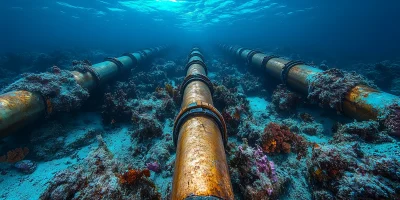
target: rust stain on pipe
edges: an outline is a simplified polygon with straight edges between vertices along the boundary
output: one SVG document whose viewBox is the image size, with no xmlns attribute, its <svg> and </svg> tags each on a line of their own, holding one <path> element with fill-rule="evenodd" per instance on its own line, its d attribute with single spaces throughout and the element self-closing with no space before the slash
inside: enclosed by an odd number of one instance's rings
<svg viewBox="0 0 400 200">
<path fill-rule="evenodd" d="M 233 195 L 231 185 L 228 169 L 220 131 L 214 120 L 207 117 L 194 117 L 188 120 L 181 126 L 177 151 L 177 156 L 175 166 L 172 199 L 184 199 L 191 196 L 213 196 L 225 199 L 233 199 Z"/>
<path fill-rule="evenodd" d="M 40 117 L 44 117 L 45 113 L 45 106 L 44 99 L 38 94 L 25 91 L 14 91 L 12 92 L 6 93 L 0 96 L 0 137 L 4 137 L 16 130 L 29 124 L 33 122 Z"/>
<path fill-rule="evenodd" d="M 204 115 L 192 115 L 180 126 L 178 141 L 173 181 L 172 200 L 181 200 L 190 197 L 207 197 L 211 196 L 223 199 L 233 199 L 233 192 L 228 169 L 223 140 L 220 128 L 214 118 Z M 178 117 L 186 113 L 186 108 L 194 102 L 206 104 L 211 110 L 214 109 L 210 90 L 206 84 L 201 81 L 193 81 L 186 86 L 183 96 L 182 110 Z M 188 68 L 187 75 L 199 74 L 206 75 L 205 70 L 200 64 L 193 64 Z"/>
<path fill-rule="evenodd" d="M 91 73 L 90 72 L 82 73 L 77 71 L 73 71 L 70 73 L 72 73 L 76 82 L 84 88 L 90 91 L 94 89 L 96 85 L 96 83 L 95 79 Z"/>
</svg>

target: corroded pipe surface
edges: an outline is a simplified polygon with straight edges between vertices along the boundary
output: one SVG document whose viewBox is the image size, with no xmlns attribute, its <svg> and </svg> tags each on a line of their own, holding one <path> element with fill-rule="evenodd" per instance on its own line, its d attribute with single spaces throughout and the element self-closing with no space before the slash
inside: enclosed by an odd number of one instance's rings
<svg viewBox="0 0 400 200">
<path fill-rule="evenodd" d="M 216 119 L 201 113 L 191 115 L 184 120 L 180 126 L 176 126 L 177 122 L 181 116 L 187 114 L 187 108 L 194 104 L 202 105 L 215 113 L 219 113 L 213 106 L 212 95 L 208 85 L 201 81 L 195 80 L 186 85 L 183 96 L 182 109 L 175 122 L 174 131 L 178 132 L 176 157 L 173 181 L 172 200 L 205 198 L 216 199 L 233 199 L 233 193 L 225 154 L 224 147 L 224 137 L 226 140 L 226 130 L 222 130 Z M 206 76 L 206 71 L 201 64 L 192 64 L 187 71 L 187 77 L 200 74 Z"/>
<path fill-rule="evenodd" d="M 342 105 L 342 110 L 345 115 L 360 120 L 367 120 L 371 119 L 376 120 L 380 116 L 384 115 L 388 106 L 395 104 L 400 102 L 400 98 L 397 96 L 377 90 L 371 88 L 363 85 L 358 85 L 351 89 L 346 95 Z M 315 78 L 314 77 L 324 71 L 304 64 L 299 64 L 290 69 L 287 76 L 287 85 L 292 89 L 307 96 L 310 84 Z M 267 62 L 264 63 L 264 59 L 268 55 L 261 53 L 255 53 L 250 59 L 250 63 L 254 66 L 262 69 L 273 77 L 281 79 L 282 68 L 290 61 L 280 58 L 272 58 Z M 241 51 L 240 59 L 241 58 L 246 61 L 249 61 L 248 58 L 252 51 L 253 50 L 246 49 Z M 235 47 L 227 45 L 219 45 L 220 48 L 238 57 L 237 53 L 230 51 Z"/>
<path fill-rule="evenodd" d="M 51 110 L 51 99 L 45 99 L 39 94 L 26 91 L 13 91 L 8 93 L 0 95 L 0 137 L 5 137 L 14 132 L 39 119 L 43 119 L 46 112 Z M 90 91 L 94 89 L 101 84 L 116 78 L 120 73 L 122 71 L 130 69 L 158 54 L 164 51 L 168 47 L 164 46 L 159 46 L 161 47 L 143 50 L 144 53 L 140 53 L 124 54 L 124 56 L 116 58 L 112 61 L 105 61 L 91 66 L 94 72 L 85 72 L 71 71 L 71 73 L 78 84 Z"/>
<path fill-rule="evenodd" d="M 45 100 L 38 94 L 25 91 L 14 91 L 0 95 L 0 137 L 5 137 L 10 132 L 14 131 L 31 123 L 37 119 L 45 116 L 45 111 L 46 107 L 45 104 Z"/>
</svg>

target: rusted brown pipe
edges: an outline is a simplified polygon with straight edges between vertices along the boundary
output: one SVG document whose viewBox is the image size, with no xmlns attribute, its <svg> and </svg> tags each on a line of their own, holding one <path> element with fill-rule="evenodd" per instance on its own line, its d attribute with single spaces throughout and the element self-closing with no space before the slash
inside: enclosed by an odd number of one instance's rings
<svg viewBox="0 0 400 200">
<path fill-rule="evenodd" d="M 14 132 L 39 119 L 44 118 L 45 114 L 51 109 L 48 105 L 51 105 L 51 99 L 45 99 L 40 94 L 27 91 L 12 91 L 1 95 L 0 96 L 0 137 L 5 137 Z M 106 61 L 93 65 L 88 72 L 71 71 L 77 83 L 90 91 L 94 89 L 98 86 L 118 76 L 120 71 L 125 71 L 132 68 L 154 56 L 164 51 L 168 46 L 161 46 L 155 48 L 147 49 L 133 53 L 128 53 L 123 56 L 116 58 L 108 58 Z"/>
<path fill-rule="evenodd" d="M 186 77 L 181 86 L 181 91 L 183 98 L 180 112 L 175 120 L 174 129 L 174 141 L 177 148 L 174 173 L 172 195 L 172 200 L 193 199 L 233 199 L 233 194 L 224 147 L 227 139 L 226 126 L 221 115 L 213 105 L 212 96 L 213 87 L 207 76 L 207 69 L 204 63 L 203 57 L 198 48 L 194 48 L 188 58 L 187 71 Z"/>
<path fill-rule="evenodd" d="M 379 116 L 383 116 L 389 106 L 400 102 L 400 97 L 362 85 L 358 85 L 351 89 L 346 95 L 342 103 L 343 113 L 348 116 L 360 120 L 377 120 Z M 248 49 L 225 45 L 219 45 L 220 48 L 234 55 L 238 56 L 258 68 L 262 69 L 267 72 L 267 74 L 276 78 L 281 79 L 281 73 L 285 65 L 289 62 L 288 60 L 276 57 L 268 57 L 266 54 Z M 315 78 L 316 75 L 323 72 L 323 70 L 303 64 L 298 64 L 290 69 L 287 76 L 287 86 L 296 91 L 305 95 L 308 95 L 308 91 L 310 84 Z"/>
</svg>

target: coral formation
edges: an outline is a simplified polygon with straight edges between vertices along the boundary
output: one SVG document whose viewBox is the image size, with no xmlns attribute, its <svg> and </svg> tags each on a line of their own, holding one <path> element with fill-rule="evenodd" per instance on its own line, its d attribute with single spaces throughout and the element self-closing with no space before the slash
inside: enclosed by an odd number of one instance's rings
<svg viewBox="0 0 400 200">
<path fill-rule="evenodd" d="M 105 93 L 104 96 L 104 103 L 102 106 L 102 116 L 105 124 L 113 124 L 119 122 L 125 122 L 130 121 L 132 115 L 132 111 L 128 103 L 128 95 L 121 89 L 111 93 Z"/>
<path fill-rule="evenodd" d="M 208 75 L 214 84 L 213 103 L 223 116 L 227 125 L 229 136 L 226 148 L 231 179 L 236 199 L 399 199 L 400 166 L 398 152 L 398 141 L 388 135 L 398 133 L 400 121 L 398 106 L 394 105 L 388 108 L 385 116 L 380 116 L 381 121 L 352 122 L 340 116 L 328 121 L 324 112 L 320 112 L 308 106 L 298 107 L 305 100 L 282 85 L 278 85 L 270 100 L 266 95 L 274 89 L 263 83 L 264 79 L 250 74 L 248 67 L 228 64 L 217 58 L 208 60 L 207 65 L 211 67 Z M 20 161 L 7 163 L 8 155 L 0 156 L 0 184 L 5 191 L 0 198 L 13 199 L 13 193 L 28 184 L 42 193 L 41 199 L 170 199 L 176 149 L 172 140 L 172 126 L 181 101 L 177 84 L 183 81 L 186 58 L 171 60 L 157 59 L 149 66 L 145 63 L 128 73 L 117 82 L 109 83 L 104 90 L 105 94 L 93 95 L 93 105 L 83 110 L 91 113 L 65 113 L 47 121 L 30 133 L 28 146 L 31 152 L 28 156 L 18 153 L 9 160 Z M 327 71 L 316 77 L 312 82 L 310 99 L 330 106 L 339 104 L 340 96 L 345 94 L 349 88 L 366 80 L 349 80 L 360 76 L 328 68 L 324 62 L 319 66 Z M 64 64 L 60 64 L 61 69 L 54 67 L 52 73 L 44 73 L 44 77 L 22 77 L 36 88 L 45 86 L 43 90 L 51 94 L 64 91 L 64 87 L 53 86 L 73 79 L 66 74 Z M 395 64 L 373 65 L 373 75 L 368 77 L 378 81 L 378 86 L 386 85 L 387 90 L 395 90 L 397 78 L 389 73 L 396 74 Z M 72 69 L 82 71 L 92 63 L 84 61 L 72 61 Z M 392 80 L 391 88 L 378 80 L 377 74 L 383 74 Z M 12 70 L 0 68 L 0 82 L 12 74 Z M 99 147 L 87 154 L 98 134 Z M 43 179 L 42 172 L 56 173 L 51 180 Z M 83 60 L 80 56 L 67 55 L 68 66 L 72 60 Z M 29 63 L 22 71 L 32 70 Z M 52 58 L 42 55 L 43 62 Z M 330 130 L 335 123 L 339 125 L 332 130 L 333 138 Z M 45 191 L 40 187 L 49 182 Z M 22 177 L 25 173 L 30 174 L 28 179 Z M 57 168 L 48 172 L 49 166 Z M 6 149 L 1 142 L 0 149 Z M 34 182 L 36 178 L 43 182 Z M 8 183 L 13 179 L 14 185 Z"/>
<path fill-rule="evenodd" d="M 272 95 L 272 101 L 273 109 L 278 112 L 290 112 L 294 110 L 295 110 L 299 103 L 301 103 L 302 99 L 299 95 L 295 93 L 288 90 L 286 86 L 282 84 L 281 84 L 277 86 Z"/>
<path fill-rule="evenodd" d="M 354 86 L 359 85 L 366 85 L 376 89 L 376 86 L 371 82 L 364 77 L 353 72 L 345 72 L 336 68 L 332 68 L 316 75 L 310 80 L 310 84 L 308 94 L 308 99 L 313 102 L 318 103 L 321 107 L 326 106 L 337 109 L 339 111 L 341 111 L 341 105 L 346 93 L 350 91 Z"/>
<path fill-rule="evenodd" d="M 304 138 L 291 132 L 287 126 L 283 125 L 282 126 L 275 123 L 271 123 L 267 125 L 261 138 L 261 145 L 264 151 L 268 153 L 278 153 L 282 152 L 284 153 L 297 152 L 297 159 L 300 159 L 305 156 L 307 152 L 307 148 L 308 144 Z"/>
<path fill-rule="evenodd" d="M 400 106 L 396 104 L 392 105 L 387 108 L 387 116 L 384 116 L 385 119 L 383 123 L 384 123 L 385 127 L 388 129 L 389 133 L 398 136 L 400 136 Z"/>
<path fill-rule="evenodd" d="M 356 122 L 350 123 L 343 125 L 339 125 L 338 129 L 335 134 L 333 138 L 335 142 L 361 141 L 369 142 L 374 143 L 391 142 L 392 140 L 387 134 L 386 132 L 381 132 L 379 129 L 379 123 L 375 121 L 365 121 L 361 122 Z"/>
<path fill-rule="evenodd" d="M 252 199 L 273 199 L 277 197 L 281 191 L 283 185 L 282 181 L 276 172 L 276 167 L 273 161 L 270 161 L 267 157 L 263 152 L 260 147 L 254 148 L 250 147 L 245 144 L 245 145 L 237 147 L 233 146 L 230 147 L 231 151 L 229 161 L 230 171 L 233 187 L 239 190 L 243 196 L 236 194 L 239 198 Z"/>
<path fill-rule="evenodd" d="M 41 195 L 40 199 L 50 199 L 54 200 L 61 199 L 161 199 L 161 195 L 157 191 L 153 182 L 146 178 L 150 175 L 148 170 L 130 170 L 127 172 L 121 173 L 122 169 L 125 169 L 124 164 L 113 158 L 113 156 L 100 138 L 100 145 L 90 153 L 83 164 L 73 166 L 56 174 L 46 191 Z"/>
<path fill-rule="evenodd" d="M 315 199 L 322 199 L 334 197 L 340 199 L 398 199 L 398 194 L 399 182 L 397 181 L 399 176 L 397 172 L 391 171 L 399 168 L 399 164 L 396 160 L 385 158 L 380 160 L 376 159 L 374 155 L 364 155 L 360 147 L 357 143 L 343 143 L 340 145 L 329 145 L 313 149 L 312 156 L 308 161 L 309 165 L 309 171 L 313 185 L 313 193 Z M 385 169 L 388 167 L 393 167 L 390 169 Z M 389 172 L 392 177 L 388 177 Z"/>
<path fill-rule="evenodd" d="M 250 115 L 249 110 L 249 103 L 244 97 L 244 96 L 228 89 L 223 85 L 219 85 L 215 87 L 213 97 L 214 104 L 216 107 L 222 114 L 227 125 L 228 133 L 234 136 L 238 132 L 238 128 L 241 120 L 241 116 Z"/>
<path fill-rule="evenodd" d="M 18 148 L 11 150 L 7 152 L 7 155 L 0 156 L 0 162 L 15 163 L 24 159 L 27 154 L 29 153 L 29 149 L 26 147 L 22 148 Z"/>
<path fill-rule="evenodd" d="M 119 181 L 120 184 L 125 185 L 134 185 L 140 180 L 145 177 L 150 177 L 150 173 L 149 169 L 139 170 L 133 169 L 131 169 L 126 172 L 120 175 L 118 175 Z"/>
<path fill-rule="evenodd" d="M 162 128 L 160 124 L 157 119 L 153 116 L 151 115 L 144 114 L 140 115 L 134 116 L 133 120 L 137 125 L 137 127 L 133 129 L 132 137 L 133 139 L 137 139 L 140 141 L 153 138 L 158 137 L 162 135 Z"/>
<path fill-rule="evenodd" d="M 89 95 L 88 91 L 79 85 L 75 80 L 73 75 L 68 71 L 62 70 L 54 66 L 51 73 L 47 72 L 38 74 L 24 74 L 22 78 L 5 88 L 2 92 L 3 93 L 15 90 L 24 90 L 32 92 L 38 92 L 46 98 L 50 100 L 52 109 L 53 112 L 66 111 L 70 111 L 78 108 L 82 105 L 83 101 L 87 99 Z"/>
</svg>

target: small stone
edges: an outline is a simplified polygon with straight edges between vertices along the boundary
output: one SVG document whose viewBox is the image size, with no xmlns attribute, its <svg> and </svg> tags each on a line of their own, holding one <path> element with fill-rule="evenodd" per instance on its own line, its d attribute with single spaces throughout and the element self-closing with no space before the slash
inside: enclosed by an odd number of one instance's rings
<svg viewBox="0 0 400 200">
<path fill-rule="evenodd" d="M 36 169 L 37 167 L 36 163 L 30 160 L 23 160 L 18 162 L 13 166 L 16 168 L 21 172 L 26 173 L 24 174 L 29 174 L 33 173 Z"/>
</svg>

